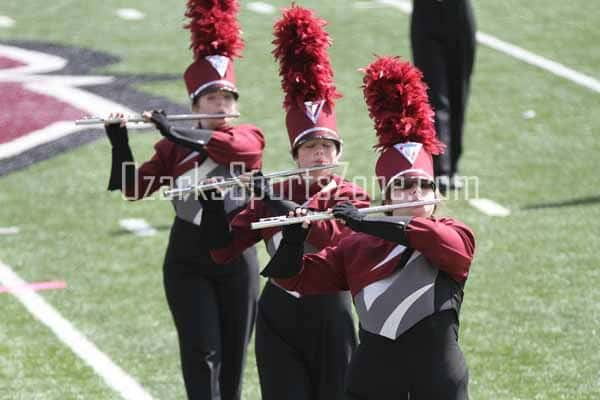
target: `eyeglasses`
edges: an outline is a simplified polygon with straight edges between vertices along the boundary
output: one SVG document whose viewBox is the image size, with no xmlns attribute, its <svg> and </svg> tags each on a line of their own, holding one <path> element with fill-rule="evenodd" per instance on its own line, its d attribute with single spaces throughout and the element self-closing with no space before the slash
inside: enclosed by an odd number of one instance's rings
<svg viewBox="0 0 600 400">
<path fill-rule="evenodd" d="M 407 190 L 414 189 L 418 187 L 422 190 L 435 190 L 435 182 L 427 179 L 411 177 L 397 177 L 391 184 L 392 188 L 403 190 Z"/>
</svg>

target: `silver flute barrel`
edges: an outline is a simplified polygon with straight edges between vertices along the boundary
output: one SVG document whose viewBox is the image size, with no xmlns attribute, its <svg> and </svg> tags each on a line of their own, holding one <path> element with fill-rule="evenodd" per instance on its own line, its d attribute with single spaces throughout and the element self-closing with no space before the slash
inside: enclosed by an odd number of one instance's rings
<svg viewBox="0 0 600 400">
<path fill-rule="evenodd" d="M 204 183 L 194 186 L 188 186 L 181 188 L 170 189 L 163 192 L 163 196 L 168 197 L 184 194 L 194 191 L 195 192 L 199 192 L 217 189 L 221 190 L 238 185 L 244 185 L 244 182 L 237 177 L 226 179 L 220 181 Z M 289 170 L 276 172 L 254 177 L 252 179 L 260 180 L 300 175 L 314 171 L 329 169 L 339 166 L 339 164 L 328 164 L 324 165 L 319 165 L 310 167 L 293 169 Z"/>
<path fill-rule="evenodd" d="M 256 222 L 251 223 L 251 229 L 254 230 L 277 227 L 302 223 L 306 221 L 314 222 L 318 221 L 331 219 L 335 218 L 332 212 L 313 212 L 315 213 L 310 213 L 305 216 L 296 217 L 282 216 L 263 218 Z M 420 207 L 420 206 L 437 204 L 441 202 L 440 198 L 432 200 L 427 200 L 404 203 L 386 205 L 357 209 L 362 214 L 367 214 L 382 213 L 398 209 Z"/>
<path fill-rule="evenodd" d="M 166 116 L 167 120 L 172 121 L 187 121 L 205 119 L 239 118 L 240 114 L 236 113 L 230 114 L 220 113 L 218 114 L 175 114 Z M 116 118 L 85 117 L 75 121 L 75 125 L 93 125 L 104 124 L 119 123 L 122 119 Z M 147 123 L 150 122 L 140 115 L 133 115 L 125 118 L 128 123 Z"/>
</svg>

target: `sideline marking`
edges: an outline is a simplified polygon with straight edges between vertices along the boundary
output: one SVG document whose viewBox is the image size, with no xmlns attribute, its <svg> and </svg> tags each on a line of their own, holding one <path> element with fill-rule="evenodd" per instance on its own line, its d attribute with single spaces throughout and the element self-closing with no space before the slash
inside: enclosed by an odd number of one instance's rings
<svg viewBox="0 0 600 400">
<path fill-rule="evenodd" d="M 15 26 L 16 22 L 11 18 L 7 16 L 1 15 L 0 16 L 0 28 L 10 28 Z"/>
<path fill-rule="evenodd" d="M 117 16 L 125 20 L 141 20 L 145 18 L 145 14 L 141 12 L 138 10 L 130 8 L 124 8 L 122 9 L 118 9 L 116 12 Z"/>
<path fill-rule="evenodd" d="M 151 395 L 144 390 L 134 379 L 115 364 L 90 341 L 56 310 L 34 291 L 26 287 L 27 283 L 20 278 L 11 268 L 0 261 L 0 284 L 9 287 L 15 287 L 24 286 L 25 288 L 12 293 L 25 307 L 33 316 L 45 325 L 67 346 L 80 358 L 84 361 L 99 375 L 103 378 L 107 385 L 120 394 L 126 400 L 152 400 Z"/>
<path fill-rule="evenodd" d="M 248 3 L 247 8 L 251 11 L 261 14 L 273 14 L 275 11 L 275 7 L 270 4 L 263 2 L 252 2 Z"/>
<path fill-rule="evenodd" d="M 469 204 L 486 215 L 500 217 L 506 217 L 510 215 L 510 210 L 497 203 L 492 200 L 484 198 L 477 198 L 468 200 Z"/>
<path fill-rule="evenodd" d="M 598 93 L 600 93 L 600 81 L 590 76 L 584 74 L 551 60 L 535 54 L 522 48 L 501 40 L 491 35 L 478 31 L 476 37 L 478 42 L 500 52 L 507 54 L 514 58 L 552 73 Z M 404 0 L 373 0 L 379 3 L 385 4 L 396 8 L 407 14 L 412 13 L 412 7 L 410 3 Z"/>
<path fill-rule="evenodd" d="M 44 290 L 63 289 L 67 287 L 66 282 L 62 281 L 48 281 L 46 282 L 39 282 L 29 283 L 23 286 L 14 286 L 12 287 L 0 286 L 0 293 L 14 293 L 20 291 L 27 290 L 40 291 Z"/>
<path fill-rule="evenodd" d="M 118 224 L 123 228 L 129 231 L 138 236 L 146 237 L 147 236 L 152 236 L 158 233 L 151 225 L 147 223 L 144 219 L 131 218 L 129 219 L 121 219 Z"/>
</svg>

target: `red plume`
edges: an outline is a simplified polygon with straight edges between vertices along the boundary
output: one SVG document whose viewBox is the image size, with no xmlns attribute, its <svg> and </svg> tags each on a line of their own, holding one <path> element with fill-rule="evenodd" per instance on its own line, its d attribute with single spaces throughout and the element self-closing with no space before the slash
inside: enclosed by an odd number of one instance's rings
<svg viewBox="0 0 600 400">
<path fill-rule="evenodd" d="M 374 147 L 382 150 L 395 144 L 409 141 L 421 143 L 428 152 L 434 155 L 440 154 L 445 147 L 437 138 L 433 120 L 434 114 L 428 101 L 427 88 L 422 79 L 422 73 L 408 62 L 404 61 L 398 57 L 387 56 L 378 58 L 364 69 L 363 90 L 370 116 L 374 121 L 378 142 Z"/>
<path fill-rule="evenodd" d="M 326 107 L 333 107 L 335 100 L 342 97 L 336 90 L 333 80 L 333 72 L 327 51 L 332 42 L 331 38 L 324 28 L 328 23 L 324 20 L 317 17 L 313 11 L 292 4 L 290 8 L 284 9 L 282 17 L 274 26 L 274 43 L 275 47 L 272 53 L 279 62 L 282 88 L 285 93 L 284 107 L 287 111 L 294 106 L 303 107 L 304 101 L 312 101 L 325 100 Z"/>
<path fill-rule="evenodd" d="M 195 60 L 210 55 L 219 55 L 226 56 L 230 58 L 236 57 L 240 57 L 244 46 L 243 42 L 240 36 L 240 27 L 236 17 L 239 10 L 239 6 L 236 0 L 188 0 L 185 16 L 191 19 L 184 27 L 191 30 L 191 44 L 190 46 L 193 50 Z"/>
</svg>

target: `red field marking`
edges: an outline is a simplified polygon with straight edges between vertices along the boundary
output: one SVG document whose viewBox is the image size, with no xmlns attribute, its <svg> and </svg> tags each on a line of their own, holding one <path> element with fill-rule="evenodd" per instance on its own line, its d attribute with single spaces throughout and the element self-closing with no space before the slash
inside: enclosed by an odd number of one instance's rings
<svg viewBox="0 0 600 400">
<path fill-rule="evenodd" d="M 66 282 L 62 281 L 49 281 L 45 282 L 39 282 L 23 285 L 12 287 L 8 287 L 0 286 L 0 293 L 12 293 L 17 291 L 28 290 L 38 291 L 47 290 L 63 289 L 67 287 Z"/>
<path fill-rule="evenodd" d="M 0 144 L 6 143 L 32 132 L 43 128 L 55 122 L 74 120 L 82 117 L 85 113 L 77 108 L 50 96 L 33 92 L 24 87 L 22 83 L 8 82 L 0 82 L 0 110 L 4 110 L 0 114 Z"/>
<path fill-rule="evenodd" d="M 0 56 L 0 69 L 6 69 L 20 67 L 25 66 L 26 64 L 19 61 L 13 59 Z"/>
</svg>

